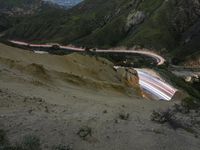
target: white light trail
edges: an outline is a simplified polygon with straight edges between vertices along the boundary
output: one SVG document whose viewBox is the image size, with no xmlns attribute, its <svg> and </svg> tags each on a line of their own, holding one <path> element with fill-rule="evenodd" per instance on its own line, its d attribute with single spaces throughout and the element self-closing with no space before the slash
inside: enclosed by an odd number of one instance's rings
<svg viewBox="0 0 200 150">
<path fill-rule="evenodd" d="M 167 100 L 167 101 L 171 100 L 174 95 L 177 91 L 178 90 L 174 88 L 168 84 L 153 76 L 144 71 L 143 71 L 140 69 L 136 69 L 136 70 L 138 73 L 139 79 L 139 83 L 141 87 L 142 88 L 146 90 L 155 96 L 159 99 Z"/>
</svg>

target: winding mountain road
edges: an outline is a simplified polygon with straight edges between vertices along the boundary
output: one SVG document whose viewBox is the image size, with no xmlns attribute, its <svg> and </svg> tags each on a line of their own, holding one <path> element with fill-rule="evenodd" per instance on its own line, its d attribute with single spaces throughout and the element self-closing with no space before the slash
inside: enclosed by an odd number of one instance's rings
<svg viewBox="0 0 200 150">
<path fill-rule="evenodd" d="M 174 95 L 177 91 L 178 90 L 168 84 L 164 81 L 154 76 L 147 72 L 142 69 L 135 69 L 138 73 L 139 79 L 139 83 L 142 89 L 150 93 L 151 93 L 151 95 L 157 99 L 162 100 L 170 101 Z M 164 64 L 165 60 L 165 59 L 157 54 L 156 54 L 152 52 L 148 51 L 124 50 L 106 50 L 99 49 L 95 50 L 96 53 L 100 52 L 109 53 L 126 53 L 139 54 L 147 56 L 152 58 L 156 60 L 158 66 Z M 24 42 L 18 41 L 10 40 L 11 43 L 19 45 L 32 47 L 35 48 L 50 48 L 54 45 L 52 44 L 32 44 Z M 57 44 L 55 45 L 57 45 L 62 49 L 74 51 L 83 52 L 86 50 L 82 48 L 73 47 L 69 46 L 64 46 Z"/>
<path fill-rule="evenodd" d="M 114 52 L 119 53 L 126 53 L 139 54 L 147 56 L 152 58 L 156 60 L 157 64 L 157 65 L 161 65 L 164 64 L 165 60 L 163 57 L 155 53 L 148 51 L 142 50 L 138 51 L 134 50 L 110 50 L 112 49 L 106 50 L 100 49 L 96 49 L 95 52 L 99 53 L 97 52 L 111 53 L 109 52 L 116 53 Z M 45 48 L 50 48 L 54 45 L 52 44 L 33 44 L 20 41 L 11 40 L 8 42 L 10 42 L 14 44 L 25 46 L 33 47 L 38 48 L 36 47 L 40 48 L 38 47 Z M 75 51 L 85 51 L 85 49 L 81 48 L 68 46 L 64 46 L 57 44 L 55 45 L 57 45 L 61 48 L 63 49 Z"/>
</svg>

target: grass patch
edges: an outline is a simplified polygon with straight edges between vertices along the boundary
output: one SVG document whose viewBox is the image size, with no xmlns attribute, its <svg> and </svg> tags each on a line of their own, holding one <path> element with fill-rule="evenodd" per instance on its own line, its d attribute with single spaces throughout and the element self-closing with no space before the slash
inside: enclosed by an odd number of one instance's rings
<svg viewBox="0 0 200 150">
<path fill-rule="evenodd" d="M 0 150 L 42 150 L 41 145 L 42 144 L 40 140 L 41 139 L 34 135 L 28 135 L 24 136 L 22 140 L 21 141 L 17 143 L 13 143 L 9 142 L 8 137 L 7 139 L 6 131 L 0 129 Z M 73 150 L 72 146 L 68 145 L 59 144 L 59 145 L 54 146 L 51 148 L 49 149 L 54 150 Z M 91 133 L 90 130 L 88 130 L 84 129 L 83 131 L 81 130 L 83 136 L 84 138 L 86 135 L 86 133 Z"/>
<path fill-rule="evenodd" d="M 20 148 L 21 146 L 23 150 L 41 150 L 40 139 L 37 137 L 33 135 L 28 135 L 24 137 L 22 141 L 23 142 L 19 144 L 20 146 Z"/>
<path fill-rule="evenodd" d="M 0 149 L 1 147 L 1 146 L 6 145 L 8 142 L 7 135 L 6 137 L 6 132 L 4 130 L 0 129 Z"/>
<path fill-rule="evenodd" d="M 8 139 L 5 131 L 4 130 L 0 130 L 0 150 L 41 150 L 40 139 L 37 137 L 32 135 L 28 135 L 24 137 L 20 143 L 16 143 L 14 144 L 10 143 Z"/>
</svg>

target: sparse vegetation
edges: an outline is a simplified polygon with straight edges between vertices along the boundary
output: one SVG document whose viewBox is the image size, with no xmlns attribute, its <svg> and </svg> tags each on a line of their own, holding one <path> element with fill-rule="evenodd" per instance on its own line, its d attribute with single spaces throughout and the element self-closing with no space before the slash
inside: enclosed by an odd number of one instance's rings
<svg viewBox="0 0 200 150">
<path fill-rule="evenodd" d="M 13 144 L 9 142 L 7 138 L 6 133 L 4 130 L 0 130 L 0 150 L 41 150 L 40 139 L 37 137 L 32 135 L 28 135 L 24 137 L 22 141 L 19 143 L 17 143 Z"/>
<path fill-rule="evenodd" d="M 119 114 L 119 118 L 122 120 L 128 120 L 130 118 L 130 114 L 128 113 L 123 113 L 125 112 Z"/>
<path fill-rule="evenodd" d="M 77 134 L 81 139 L 85 140 L 89 137 L 92 136 L 92 129 L 90 127 L 86 126 L 85 127 L 81 127 L 77 133 Z"/>
<path fill-rule="evenodd" d="M 154 110 L 151 116 L 151 120 L 162 124 L 168 122 L 172 122 L 170 121 L 174 120 L 175 114 L 173 113 L 175 112 L 169 109 L 168 109 L 164 111 L 159 110 L 161 111 L 156 111 Z"/>
<path fill-rule="evenodd" d="M 195 111 L 195 113 L 189 117 L 190 116 L 185 116 L 187 115 L 185 114 L 190 112 L 190 109 L 195 109 L 197 108 L 191 100 L 191 98 L 187 98 L 180 104 L 175 104 L 173 108 L 172 106 L 172 109 L 163 110 L 159 110 L 153 111 L 151 116 L 151 120 L 157 123 L 163 124 L 167 123 L 171 128 L 175 130 L 180 128 L 186 131 L 195 135 L 195 137 L 198 137 L 195 127 L 200 125 L 199 122 L 196 117 L 199 116 L 198 111 Z M 182 116 L 184 117 L 179 117 Z"/>
<path fill-rule="evenodd" d="M 155 111 L 155 110 L 153 111 L 151 116 L 151 120 L 157 123 L 163 124 L 168 123 L 168 125 L 174 129 L 180 128 L 184 128 L 182 124 L 177 120 L 176 121 L 175 114 L 174 110 L 168 109 L 166 110 L 159 110 Z"/>
<path fill-rule="evenodd" d="M 188 97 L 186 98 L 184 98 L 181 102 L 181 106 L 182 106 L 187 109 L 189 110 L 192 109 L 198 109 L 200 107 L 200 103 L 196 98 Z"/>
<path fill-rule="evenodd" d="M 40 143 L 40 139 L 36 136 L 32 135 L 28 135 L 24 137 L 21 144 L 22 149 L 27 150 L 41 150 Z"/>
<path fill-rule="evenodd" d="M 40 139 L 37 136 L 33 135 L 28 135 L 24 136 L 21 142 L 15 143 L 10 143 L 7 138 L 6 131 L 5 131 L 1 129 L 0 130 L 0 150 L 42 150 L 41 145 Z M 59 144 L 59 145 L 54 146 L 50 149 L 55 150 L 73 150 L 72 146 L 68 145 Z"/>
<path fill-rule="evenodd" d="M 6 132 L 4 130 L 0 129 L 0 150 L 2 146 L 7 144 L 8 142 L 6 135 Z"/>
<path fill-rule="evenodd" d="M 200 99 L 200 92 L 194 88 L 189 84 L 184 81 L 183 79 L 178 77 L 170 72 L 167 68 L 165 69 L 156 68 L 156 71 L 160 73 L 161 76 L 165 78 L 169 81 L 171 81 L 172 84 L 177 87 L 181 88 L 187 92 L 187 93 L 193 97 L 198 100 Z"/>
<path fill-rule="evenodd" d="M 195 98 L 189 97 L 187 97 L 183 99 L 180 104 L 175 104 L 174 107 L 175 111 L 185 114 L 189 113 L 191 111 L 189 110 L 194 110 L 198 112 L 198 110 L 200 107 L 200 102 Z"/>
</svg>

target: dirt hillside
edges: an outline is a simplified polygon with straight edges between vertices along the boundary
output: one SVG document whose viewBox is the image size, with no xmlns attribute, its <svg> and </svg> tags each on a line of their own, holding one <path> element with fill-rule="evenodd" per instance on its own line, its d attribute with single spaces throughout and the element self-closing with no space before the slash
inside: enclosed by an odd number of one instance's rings
<svg viewBox="0 0 200 150">
<path fill-rule="evenodd" d="M 39 138 L 42 150 L 51 150 L 54 146 L 63 145 L 72 150 L 139 150 L 143 149 L 154 150 L 159 150 L 163 149 L 168 150 L 175 149 L 186 150 L 190 149 L 195 150 L 200 150 L 200 143 L 198 138 L 199 126 L 193 123 L 192 128 L 196 132 L 190 132 L 184 128 L 173 128 L 166 123 L 160 124 L 151 121 L 151 115 L 153 110 L 170 108 L 176 102 L 149 101 L 142 98 L 138 93 L 139 89 L 134 86 L 138 85 L 136 75 L 133 78 L 124 71 L 117 72 L 113 68 L 112 63 L 104 59 L 81 55 L 76 53 L 64 56 L 58 56 L 46 54 L 35 54 L 32 52 L 19 49 L 0 44 L 0 129 L 5 131 L 10 142 L 14 143 L 22 141 L 24 136 L 33 135 Z M 184 121 L 190 123 L 191 121 L 189 116 L 193 114 L 189 114 Z M 136 83 L 132 87 L 129 82 Z"/>
</svg>

